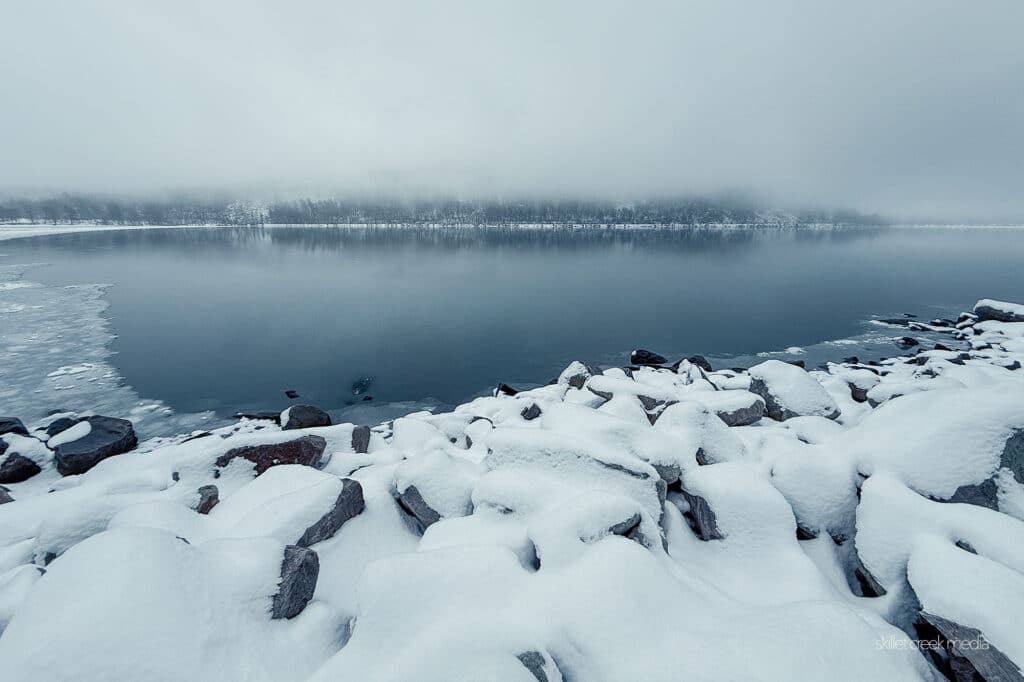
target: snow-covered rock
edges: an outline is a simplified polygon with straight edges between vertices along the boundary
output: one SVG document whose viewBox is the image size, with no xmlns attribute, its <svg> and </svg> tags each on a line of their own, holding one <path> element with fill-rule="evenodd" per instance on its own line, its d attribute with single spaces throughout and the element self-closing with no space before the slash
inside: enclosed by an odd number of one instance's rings
<svg viewBox="0 0 1024 682">
<path fill-rule="evenodd" d="M 993 320 L 1001 322 L 1024 322 L 1024 305 L 990 299 L 981 299 L 975 305 L 973 311 L 979 321 Z"/>
<path fill-rule="evenodd" d="M 839 417 L 839 410 L 834 400 L 811 375 L 803 369 L 792 364 L 776 360 L 769 360 L 750 368 L 751 383 L 750 390 L 764 399 L 766 415 L 778 422 L 797 416 L 821 416 L 832 419 Z"/>
</svg>

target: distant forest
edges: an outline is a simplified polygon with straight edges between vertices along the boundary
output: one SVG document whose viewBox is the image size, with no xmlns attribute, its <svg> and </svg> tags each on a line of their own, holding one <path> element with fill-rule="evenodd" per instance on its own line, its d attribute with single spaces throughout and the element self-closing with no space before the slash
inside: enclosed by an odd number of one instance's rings
<svg viewBox="0 0 1024 682">
<path fill-rule="evenodd" d="M 792 226 L 816 224 L 845 225 L 882 225 L 882 218 L 851 211 L 782 211 L 763 208 L 748 200 L 700 198 L 652 200 L 623 203 L 589 200 L 458 200 L 306 199 L 277 201 L 201 200 L 187 197 L 154 200 L 109 198 L 78 194 L 65 194 L 46 198 L 0 198 L 0 223 L 148 225 L 254 225 L 277 224 L 355 225 L 419 225 L 423 226 L 543 224 L 596 226 L 609 225 L 781 225 Z"/>
</svg>

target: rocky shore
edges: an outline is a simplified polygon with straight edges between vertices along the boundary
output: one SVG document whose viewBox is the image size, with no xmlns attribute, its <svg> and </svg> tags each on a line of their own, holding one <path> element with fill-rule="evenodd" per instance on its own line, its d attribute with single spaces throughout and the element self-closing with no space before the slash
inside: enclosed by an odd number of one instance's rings
<svg viewBox="0 0 1024 682">
<path fill-rule="evenodd" d="M 853 357 L 814 370 L 772 359 L 745 370 L 716 368 L 698 355 L 676 361 L 638 349 L 627 367 L 600 370 L 576 361 L 547 386 L 523 391 L 505 385 L 446 414 L 416 413 L 378 425 L 336 424 L 315 406 L 296 405 L 267 420 L 244 418 L 228 427 L 139 442 L 130 421 L 106 415 L 56 414 L 36 424 L 0 417 L 0 678 L 16 680 L 532 680 L 1023 679 L 1024 643 L 1018 624 L 1024 598 L 1024 305 L 984 299 L 956 320 L 886 319 L 904 356 L 862 363 Z M 943 343 L 924 345 L 921 332 L 943 335 Z"/>
</svg>

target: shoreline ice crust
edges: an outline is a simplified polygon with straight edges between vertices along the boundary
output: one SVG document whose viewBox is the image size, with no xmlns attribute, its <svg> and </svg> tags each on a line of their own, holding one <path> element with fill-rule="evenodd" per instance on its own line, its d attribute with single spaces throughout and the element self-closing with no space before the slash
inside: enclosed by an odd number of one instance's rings
<svg viewBox="0 0 1024 682">
<path fill-rule="evenodd" d="M 709 370 L 684 360 L 671 367 L 597 368 L 574 362 L 549 386 L 481 397 L 445 413 L 417 412 L 375 425 L 340 424 L 283 430 L 273 421 L 247 419 L 210 431 L 144 441 L 134 450 L 103 459 L 82 474 L 59 476 L 42 421 L 4 435 L 0 468 L 18 449 L 40 469 L 35 475 L 0 489 L 0 659 L 11 679 L 160 680 L 202 677 L 230 680 L 482 680 L 869 679 L 936 680 L 955 666 L 1019 675 L 1024 659 L 1018 624 L 1024 576 L 1024 324 L 975 314 L 937 326 L 945 346 L 883 361 L 833 363 L 811 371 L 772 359 L 745 371 Z M 913 647 L 936 624 L 949 649 L 930 653 Z M 964 652 L 953 647 L 957 632 L 977 632 L 988 648 Z M 71 425 L 52 436 L 57 446 L 89 437 L 88 428 Z"/>
</svg>

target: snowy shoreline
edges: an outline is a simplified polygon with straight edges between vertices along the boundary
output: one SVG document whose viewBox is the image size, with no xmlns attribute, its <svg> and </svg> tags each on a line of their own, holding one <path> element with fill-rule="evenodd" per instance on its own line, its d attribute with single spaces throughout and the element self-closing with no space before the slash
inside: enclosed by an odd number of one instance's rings
<svg viewBox="0 0 1024 682">
<path fill-rule="evenodd" d="M 420 412 L 380 424 L 336 424 L 317 408 L 293 407 L 273 419 L 244 419 L 223 428 L 137 442 L 131 423 L 115 417 L 64 414 L 30 424 L 0 420 L 0 657 L 15 679 L 149 679 L 588 680 L 765 679 L 938 679 L 956 669 L 974 669 L 987 679 L 1020 679 L 1024 656 L 1017 620 L 1024 600 L 1024 306 L 984 299 L 957 320 L 889 320 L 888 324 L 941 335 L 945 341 L 928 350 L 908 336 L 905 356 L 863 363 L 852 357 L 812 371 L 771 359 L 742 372 L 711 367 L 699 355 L 676 362 L 637 351 L 631 367 L 599 371 L 574 362 L 550 385 L 519 392 L 506 386 L 444 414 Z M 55 644 L 52 632 L 75 633 Z"/>
</svg>

